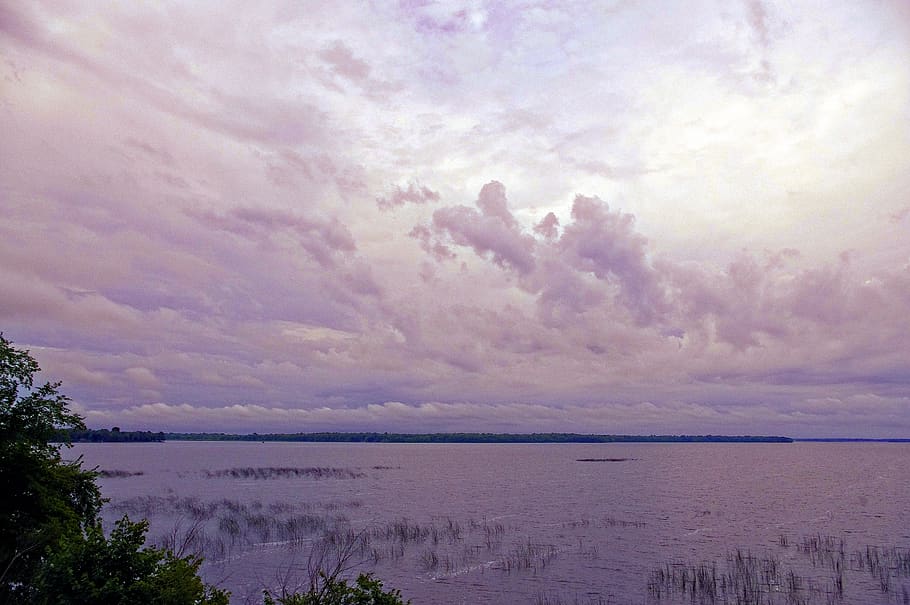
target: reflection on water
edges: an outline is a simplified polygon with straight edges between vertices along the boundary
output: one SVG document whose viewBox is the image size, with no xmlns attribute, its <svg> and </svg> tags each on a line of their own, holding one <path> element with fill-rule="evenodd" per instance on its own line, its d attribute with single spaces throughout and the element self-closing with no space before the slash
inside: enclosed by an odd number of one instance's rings
<svg viewBox="0 0 910 605">
<path fill-rule="evenodd" d="M 206 557 L 205 578 L 233 590 L 235 603 L 256 602 L 263 588 L 304 582 L 313 549 L 325 557 L 344 555 L 359 570 L 371 571 L 416 603 L 724 603 L 903 603 L 910 588 L 910 444 L 366 444 L 169 442 L 161 444 L 80 444 L 69 450 L 107 472 L 100 480 L 106 498 L 105 519 L 149 517 L 151 539 L 185 553 L 200 552 Z"/>
</svg>

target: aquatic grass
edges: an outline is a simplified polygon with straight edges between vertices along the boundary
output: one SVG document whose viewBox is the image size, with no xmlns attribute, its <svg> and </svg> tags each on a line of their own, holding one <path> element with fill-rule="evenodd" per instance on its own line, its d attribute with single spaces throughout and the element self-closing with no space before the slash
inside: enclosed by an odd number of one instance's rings
<svg viewBox="0 0 910 605">
<path fill-rule="evenodd" d="M 115 503 L 116 508 L 134 512 L 153 513 L 155 517 L 177 517 L 178 521 L 172 529 L 157 538 L 156 543 L 192 551 L 203 556 L 220 558 L 259 547 L 280 547 L 293 550 L 313 548 L 314 543 L 324 542 L 334 546 L 352 543 L 356 532 L 344 515 L 326 511 L 363 505 L 358 500 L 329 503 L 302 503 L 276 502 L 265 504 L 257 500 L 245 502 L 224 498 L 207 502 L 194 498 L 180 498 L 170 495 L 161 497 L 141 497 Z M 481 550 L 500 552 L 502 538 L 508 530 L 502 523 L 474 522 L 465 527 L 453 517 L 441 516 L 424 523 L 402 517 L 364 528 L 356 541 L 358 552 L 366 562 L 397 561 L 410 557 L 415 567 L 428 571 L 443 569 L 447 572 L 473 564 Z M 462 543 L 468 534 L 479 538 L 485 544 L 474 544 L 459 551 L 452 546 Z M 514 570 L 526 567 L 520 560 L 510 565 Z M 426 546 L 423 551 L 411 550 L 420 545 Z M 536 561 L 532 567 L 539 567 L 543 564 Z"/>
<path fill-rule="evenodd" d="M 807 605 L 823 597 L 826 603 L 841 603 L 844 597 L 842 569 L 838 568 L 838 572 L 829 583 L 818 585 L 814 579 L 804 578 L 792 569 L 785 570 L 780 560 L 770 553 L 760 557 L 738 549 L 728 554 L 722 567 L 715 561 L 693 564 L 669 563 L 651 572 L 647 585 L 648 592 L 653 600 L 673 599 L 681 597 L 695 603 L 710 604 L 718 603 L 736 605 Z"/>
<path fill-rule="evenodd" d="M 843 565 L 846 556 L 845 549 L 845 542 L 843 537 L 813 535 L 815 536 L 804 536 L 801 541 L 797 543 L 796 548 L 798 552 L 809 558 L 813 566 L 834 568 L 838 565 Z"/>
<path fill-rule="evenodd" d="M 231 516 L 224 516 L 218 519 L 218 528 L 219 532 L 229 537 L 233 543 L 241 534 L 241 525 L 235 517 Z"/>
<path fill-rule="evenodd" d="M 403 517 L 389 522 L 384 525 L 377 525 L 369 529 L 368 534 L 373 538 L 382 540 L 398 542 L 402 544 L 421 543 L 430 541 L 436 544 L 442 541 L 452 544 L 462 539 L 462 528 L 460 524 L 450 517 L 443 517 L 440 526 L 433 522 L 422 524 Z"/>
<path fill-rule="evenodd" d="M 497 523 L 490 525 L 485 522 L 482 527 L 484 534 L 484 545 L 487 551 L 491 551 L 498 550 L 502 545 L 505 529 L 501 523 Z"/>
<path fill-rule="evenodd" d="M 162 496 L 148 496 L 112 503 L 108 506 L 131 511 L 152 511 L 155 518 L 177 518 L 176 525 L 152 542 L 184 553 L 204 556 L 211 565 L 219 565 L 261 549 L 283 549 L 289 557 L 305 557 L 316 549 L 345 549 L 354 553 L 358 565 L 373 567 L 381 565 L 424 573 L 433 580 L 471 573 L 544 574 L 563 551 L 575 562 L 605 557 L 604 543 L 586 536 L 611 528 L 633 529 L 645 526 L 644 522 L 613 517 L 583 518 L 564 522 L 556 544 L 523 534 L 518 540 L 514 534 L 521 527 L 482 518 L 461 519 L 444 515 L 418 520 L 402 517 L 379 523 L 351 522 L 342 512 L 364 505 L 360 500 L 305 502 L 217 499 L 209 501 L 169 494 Z M 861 571 L 874 577 L 873 591 L 885 593 L 888 603 L 899 604 L 908 587 L 899 580 L 910 576 L 910 552 L 904 548 L 867 547 L 862 550 L 850 550 L 845 539 L 815 534 L 796 539 L 782 534 L 768 552 L 756 555 L 740 548 L 715 561 L 665 564 L 647 576 L 647 592 L 652 602 L 754 605 L 837 605 L 851 601 L 845 594 L 849 574 Z M 556 604 L 554 594 L 540 593 Z M 814 575 L 806 569 L 827 570 Z"/>
<path fill-rule="evenodd" d="M 425 549 L 420 555 L 418 559 L 419 565 L 422 571 L 432 571 L 437 569 L 440 561 L 436 550 L 432 549 Z"/>
<path fill-rule="evenodd" d="M 863 549 L 848 553 L 844 537 L 815 535 L 803 536 L 795 545 L 796 551 L 809 561 L 813 567 L 825 568 L 835 573 L 835 589 L 843 593 L 843 575 L 845 571 L 864 572 L 876 579 L 880 592 L 891 593 L 893 581 L 910 577 L 910 549 L 898 547 L 879 547 L 868 545 Z M 788 548 L 791 539 L 782 535 L 778 541 L 782 548 Z M 907 588 L 901 584 L 901 592 Z"/>
<path fill-rule="evenodd" d="M 205 529 L 207 518 L 198 516 L 188 518 L 180 516 L 176 519 L 171 530 L 159 538 L 157 542 L 159 546 L 172 552 L 178 557 L 185 557 L 190 555 L 201 558 L 206 552 L 208 539 Z"/>
<path fill-rule="evenodd" d="M 694 603 L 744 605 L 833 605 L 847 601 L 847 574 L 854 573 L 870 574 L 882 595 L 888 595 L 887 602 L 910 604 L 910 591 L 902 579 L 910 577 L 910 549 L 899 547 L 883 547 L 867 546 L 862 550 L 849 551 L 845 538 L 817 534 L 804 536 L 796 540 L 786 535 L 779 536 L 777 543 L 780 548 L 799 554 L 798 558 L 788 557 L 787 566 L 771 552 L 758 556 L 739 549 L 729 553 L 721 564 L 716 561 L 697 563 L 667 563 L 651 572 L 646 586 L 651 600 L 676 602 L 683 599 Z M 826 570 L 828 577 L 801 575 L 796 567 L 802 559 L 810 569 Z"/>
<path fill-rule="evenodd" d="M 571 601 L 562 595 L 555 593 L 538 593 L 533 605 L 612 605 L 614 602 L 612 597 L 606 599 L 599 595 L 583 597 L 574 596 Z"/>
<path fill-rule="evenodd" d="M 532 570 L 536 571 L 545 568 L 558 554 L 558 550 L 555 545 L 534 543 L 529 537 L 526 542 L 517 543 L 504 555 L 497 561 L 497 567 L 509 574 L 513 571 Z"/>
<path fill-rule="evenodd" d="M 606 527 L 639 528 L 645 527 L 648 523 L 641 521 L 636 521 L 619 519 L 612 517 L 607 517 L 603 519 L 603 525 Z"/>
<path fill-rule="evenodd" d="M 274 524 L 275 528 L 275 532 L 279 540 L 286 543 L 297 543 L 305 540 L 319 532 L 324 530 L 330 521 L 324 517 L 306 514 L 301 514 L 283 519 L 275 520 Z"/>
<path fill-rule="evenodd" d="M 131 471 L 116 469 L 102 469 L 97 471 L 100 478 L 125 478 L 144 475 L 144 471 Z"/>
<path fill-rule="evenodd" d="M 113 504 L 122 508 L 156 511 L 156 516 L 179 517 L 179 524 L 158 538 L 157 542 L 185 553 L 204 555 L 214 566 L 243 556 L 257 549 L 282 549 L 295 559 L 323 548 L 353 553 L 355 564 L 371 568 L 381 565 L 423 573 L 434 581 L 468 573 L 543 574 L 564 551 L 574 561 L 593 560 L 605 556 L 604 543 L 588 537 L 591 533 L 611 528 L 633 529 L 645 526 L 644 522 L 613 517 L 585 518 L 562 522 L 564 543 L 550 543 L 525 535 L 516 540 L 514 534 L 520 527 L 476 517 L 465 519 L 442 515 L 420 520 L 401 517 L 378 523 L 353 523 L 340 512 L 363 505 L 359 500 L 303 502 L 220 499 L 209 501 L 172 495 L 136 498 Z M 875 580 L 872 589 L 885 595 L 887 602 L 897 605 L 910 596 L 903 578 L 910 577 L 910 552 L 905 548 L 868 547 L 850 551 L 845 539 L 817 534 L 795 538 L 781 534 L 767 553 L 755 554 L 740 548 L 717 560 L 696 563 L 668 562 L 647 575 L 646 589 L 651 603 L 685 603 L 744 605 L 840 605 L 851 600 L 845 595 L 849 573 L 866 572 Z M 603 597 L 574 597 L 540 592 L 538 602 L 604 603 Z"/>
<path fill-rule="evenodd" d="M 172 494 L 167 496 L 139 496 L 109 503 L 105 507 L 113 511 L 122 512 L 132 515 L 148 516 L 165 514 L 169 515 L 190 514 L 196 516 L 203 516 L 217 509 L 221 502 L 213 502 L 205 503 L 194 497 L 180 497 Z"/>
<path fill-rule="evenodd" d="M 235 467 L 233 468 L 213 471 L 209 470 L 203 471 L 205 478 L 224 478 L 222 477 L 263 480 L 296 477 L 303 477 L 315 479 L 351 479 L 364 477 L 365 474 L 350 468 L 322 467 Z"/>
<path fill-rule="evenodd" d="M 411 522 L 406 518 L 402 518 L 393 521 L 384 526 L 374 528 L 370 531 L 372 536 L 390 541 L 396 541 L 400 543 L 405 544 L 412 542 L 424 542 L 431 534 L 431 530 L 430 526 L 426 526 Z"/>
<path fill-rule="evenodd" d="M 295 548 L 320 536 L 331 527 L 347 525 L 349 521 L 342 515 L 325 512 L 307 512 L 320 507 L 304 504 L 296 506 L 286 502 L 273 502 L 267 506 L 257 500 L 245 503 L 227 498 L 206 502 L 196 498 L 180 498 L 172 495 L 163 497 L 139 497 L 109 504 L 111 510 L 149 517 L 175 519 L 172 527 L 150 542 L 180 552 L 211 558 L 223 558 L 236 549 L 246 550 L 262 545 L 280 544 L 289 548 Z"/>
<path fill-rule="evenodd" d="M 851 569 L 865 572 L 877 578 L 880 590 L 884 593 L 890 592 L 892 587 L 892 579 L 910 578 L 910 549 L 906 548 L 892 547 L 888 548 L 884 547 L 867 546 L 864 550 L 855 551 L 850 558 Z M 902 586 L 902 593 L 907 594 L 906 586 Z"/>
</svg>

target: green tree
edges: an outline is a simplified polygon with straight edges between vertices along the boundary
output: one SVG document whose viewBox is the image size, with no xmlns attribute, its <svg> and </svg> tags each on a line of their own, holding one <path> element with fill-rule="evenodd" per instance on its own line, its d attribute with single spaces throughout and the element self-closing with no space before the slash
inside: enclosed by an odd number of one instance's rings
<svg viewBox="0 0 910 605">
<path fill-rule="evenodd" d="M 228 593 L 205 585 L 197 574 L 201 559 L 190 557 L 178 558 L 171 551 L 143 546 L 148 525 L 147 521 L 135 523 L 125 517 L 118 521 L 108 540 L 99 525 L 92 526 L 85 534 L 63 542 L 60 549 L 50 554 L 35 579 L 33 604 L 38 605 L 116 605 L 120 604 L 185 605 L 191 604 L 228 605 Z"/>
<path fill-rule="evenodd" d="M 25 600 L 31 579 L 49 551 L 59 547 L 61 540 L 80 533 L 94 524 L 102 503 L 94 472 L 82 470 L 80 460 L 68 462 L 61 458 L 60 447 L 49 442 L 59 428 L 85 428 L 81 418 L 68 410 L 68 399 L 58 392 L 59 383 L 48 383 L 34 387 L 34 376 L 39 370 L 37 362 L 25 351 L 16 350 L 0 333 L 0 480 L 4 493 L 0 501 L 0 602 Z"/>
<path fill-rule="evenodd" d="M 99 516 L 102 500 L 94 472 L 82 469 L 81 460 L 64 461 L 58 445 L 50 441 L 69 430 L 86 428 L 81 417 L 68 409 L 69 399 L 58 392 L 61 383 L 46 383 L 35 388 L 34 375 L 41 369 L 27 351 L 18 350 L 0 334 L 0 483 L 5 491 L 0 499 L 0 603 L 61 604 L 94 603 L 105 605 L 147 603 L 166 605 L 227 605 L 228 593 L 204 585 L 197 573 L 201 560 L 193 557 L 178 558 L 171 551 L 143 547 L 147 522 L 134 523 L 124 516 L 108 538 L 104 537 Z"/>
<path fill-rule="evenodd" d="M 369 574 L 360 574 L 353 585 L 349 586 L 346 581 L 333 575 L 321 574 L 321 581 L 308 592 L 304 593 L 287 594 L 277 598 L 266 592 L 264 596 L 264 605 L 408 605 L 410 601 L 404 602 L 398 590 L 383 591 L 382 582 L 374 578 Z"/>
</svg>

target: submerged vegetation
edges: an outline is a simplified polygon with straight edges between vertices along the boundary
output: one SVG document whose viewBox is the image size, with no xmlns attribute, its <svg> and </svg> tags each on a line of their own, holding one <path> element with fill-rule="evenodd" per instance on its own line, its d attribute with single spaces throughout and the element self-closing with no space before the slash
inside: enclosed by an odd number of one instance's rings
<svg viewBox="0 0 910 605">
<path fill-rule="evenodd" d="M 250 479 L 276 479 L 294 477 L 304 477 L 316 479 L 351 479 L 365 476 L 364 473 L 348 468 L 324 467 L 237 467 L 228 469 L 213 471 L 205 471 L 205 477 L 210 478 L 224 477 Z"/>
<path fill-rule="evenodd" d="M 144 471 L 132 471 L 117 469 L 102 469 L 97 471 L 99 478 L 125 478 L 144 475 Z"/>
<path fill-rule="evenodd" d="M 281 547 L 290 553 L 308 555 L 315 550 L 330 548 L 342 549 L 359 562 L 374 565 L 384 562 L 402 562 L 435 578 L 462 573 L 467 570 L 485 568 L 507 573 L 542 570 L 559 555 L 560 549 L 557 544 L 541 543 L 524 534 L 519 528 L 484 519 L 471 519 L 463 524 L 450 516 L 438 517 L 422 522 L 402 517 L 382 523 L 359 525 L 351 521 L 344 511 L 359 509 L 360 501 L 312 503 L 273 502 L 267 505 L 257 500 L 246 502 L 230 499 L 208 501 L 172 495 L 165 497 L 137 497 L 109 504 L 110 511 L 171 520 L 172 527 L 154 539 L 155 544 L 181 554 L 191 554 L 216 563 L 230 560 L 252 550 Z M 606 518 L 596 523 L 603 528 L 617 525 L 616 519 Z"/>
<path fill-rule="evenodd" d="M 496 519 L 460 519 L 445 515 L 422 520 L 400 517 L 382 521 L 357 522 L 362 502 L 281 502 L 243 501 L 225 498 L 209 501 L 173 495 L 136 498 L 110 504 L 112 512 L 147 515 L 162 519 L 177 519 L 172 529 L 156 536 L 155 543 L 180 555 L 203 556 L 216 565 L 261 549 L 283 549 L 287 560 L 324 559 L 327 553 L 345 553 L 346 560 L 362 570 L 382 565 L 401 570 L 413 570 L 427 581 L 447 581 L 470 572 L 533 578 L 548 571 L 554 565 L 576 565 L 578 561 L 590 561 L 597 569 L 610 562 L 610 544 L 590 537 L 607 530 L 617 537 L 632 531 L 631 538 L 648 525 L 645 521 L 604 516 L 563 522 L 552 541 L 529 535 L 523 526 Z M 883 603 L 906 604 L 910 598 L 910 549 L 895 547 L 851 547 L 845 537 L 813 535 L 794 537 L 784 535 L 760 554 L 739 548 L 716 560 L 666 562 L 641 578 L 649 603 L 680 605 L 684 603 L 739 605 L 828 605 L 869 600 L 871 593 L 884 595 Z M 538 593 L 536 603 L 559 604 L 628 603 L 626 596 L 583 592 L 576 595 L 550 591 Z M 281 600 L 282 582 L 268 586 L 276 604 L 306 602 Z M 304 567 L 304 581 L 284 579 L 289 586 L 307 585 L 308 566 Z"/>
<path fill-rule="evenodd" d="M 647 590 L 653 600 L 675 602 L 686 600 L 693 603 L 735 605 L 802 605 L 843 603 L 846 596 L 847 574 L 852 572 L 854 577 L 867 575 L 883 596 L 893 595 L 894 601 L 905 605 L 910 602 L 910 586 L 902 581 L 910 576 L 910 549 L 893 547 L 883 548 L 870 546 L 850 552 L 843 537 L 808 535 L 795 542 L 783 534 L 778 541 L 779 550 L 784 551 L 785 557 L 770 551 L 758 556 L 738 549 L 728 554 L 724 560 L 695 563 L 668 563 L 650 573 Z M 787 551 L 796 551 L 803 564 L 786 555 Z"/>
</svg>

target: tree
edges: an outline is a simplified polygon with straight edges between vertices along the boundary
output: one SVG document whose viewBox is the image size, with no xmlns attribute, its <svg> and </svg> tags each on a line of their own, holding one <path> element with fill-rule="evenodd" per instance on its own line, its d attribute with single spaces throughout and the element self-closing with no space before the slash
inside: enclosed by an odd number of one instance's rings
<svg viewBox="0 0 910 605">
<path fill-rule="evenodd" d="M 189 557 L 179 558 L 171 551 L 143 546 L 148 525 L 147 521 L 135 523 L 124 517 L 116 525 L 108 540 L 99 525 L 92 526 L 85 534 L 64 542 L 61 548 L 50 555 L 35 579 L 35 605 L 107 605 L 142 603 L 152 605 L 182 605 L 193 604 L 228 605 L 228 594 L 204 584 L 197 574 L 201 559 Z"/>
<path fill-rule="evenodd" d="M 0 601 L 23 600 L 29 588 L 29 582 L 49 551 L 58 547 L 63 538 L 79 533 L 94 524 L 102 503 L 100 492 L 95 482 L 96 473 L 82 469 L 80 460 L 66 462 L 61 458 L 59 446 L 49 443 L 57 428 L 85 428 L 81 418 L 68 410 L 68 399 L 57 391 L 61 383 L 47 383 L 35 388 L 34 375 L 41 369 L 27 351 L 16 350 L 0 333 L 0 485 L 4 485 L 4 495 L 0 500 Z"/>
<path fill-rule="evenodd" d="M 111 604 L 150 603 L 165 605 L 227 605 L 228 593 L 206 586 L 198 576 L 199 558 L 179 557 L 164 549 L 143 548 L 148 523 L 121 519 L 108 540 L 104 535 L 99 515 L 102 502 L 94 471 L 83 470 L 81 460 L 63 461 L 59 445 L 50 441 L 65 432 L 60 429 L 86 429 L 82 418 L 68 409 L 69 398 L 59 393 L 60 382 L 34 387 L 34 375 L 41 370 L 28 351 L 17 350 L 0 332 L 0 484 L 5 489 L 0 501 L 0 603 L 70 604 L 85 603 Z"/>
<path fill-rule="evenodd" d="M 349 586 L 346 580 L 323 574 L 319 583 L 308 592 L 289 594 L 275 598 L 267 591 L 264 595 L 264 605 L 408 605 L 410 601 L 404 602 L 398 590 L 383 591 L 382 582 L 374 578 L 369 574 L 360 573 L 353 586 Z"/>
</svg>

